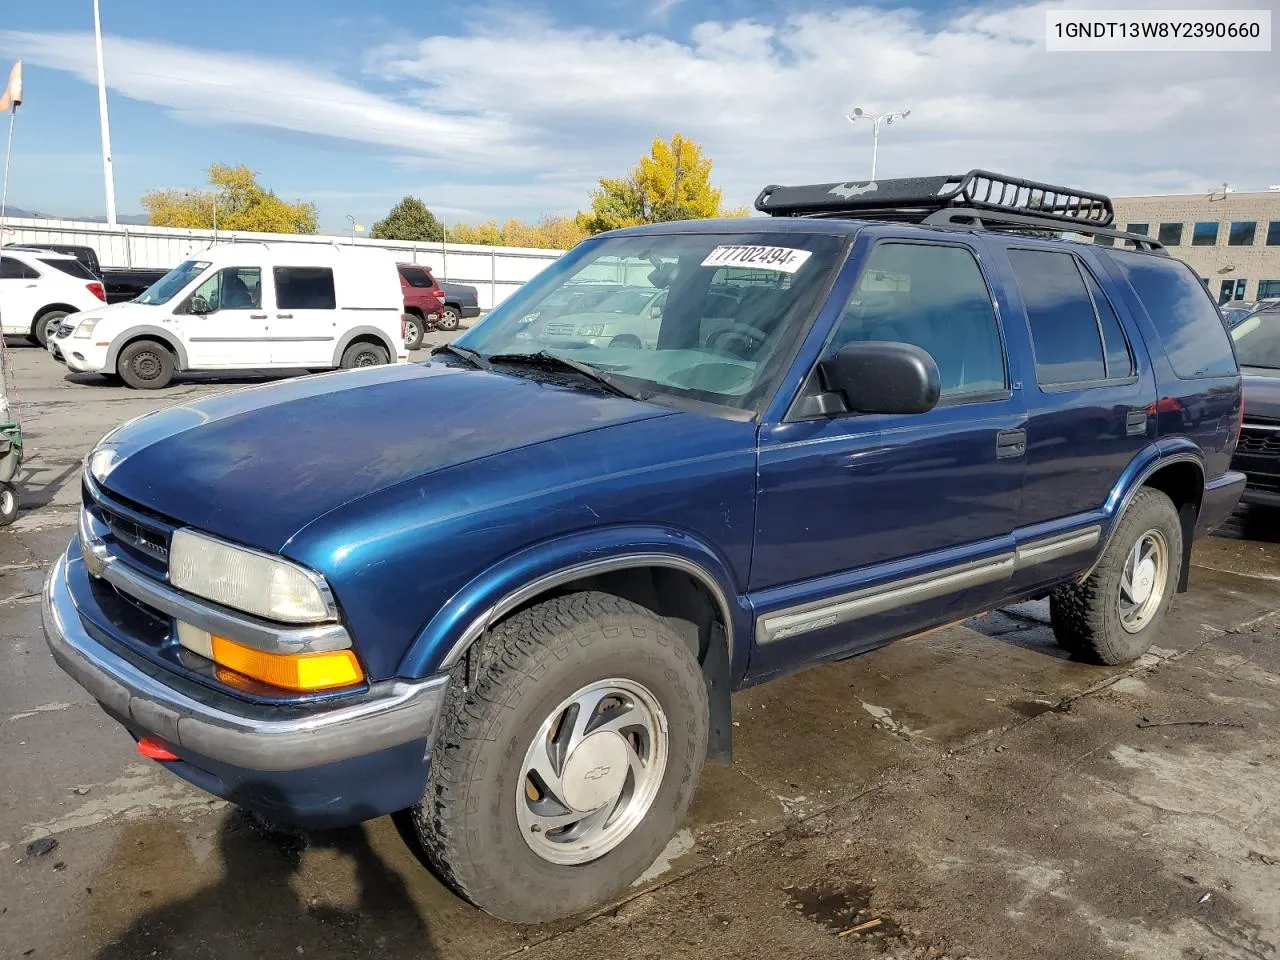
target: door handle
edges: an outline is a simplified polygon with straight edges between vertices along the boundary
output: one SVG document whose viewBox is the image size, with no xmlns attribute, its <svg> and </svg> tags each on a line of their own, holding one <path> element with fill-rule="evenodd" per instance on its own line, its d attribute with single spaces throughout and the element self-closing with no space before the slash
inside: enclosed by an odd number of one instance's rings
<svg viewBox="0 0 1280 960">
<path fill-rule="evenodd" d="M 289 313 L 279 313 L 275 316 L 279 319 L 293 319 L 293 314 Z"/>
<path fill-rule="evenodd" d="M 997 435 L 997 459 L 1013 458 L 1023 456 L 1026 451 L 1026 429 L 1000 430 Z"/>
<path fill-rule="evenodd" d="M 251 319 L 267 319 L 268 315 L 264 313 L 262 314 L 250 314 L 249 317 Z"/>
<path fill-rule="evenodd" d="M 1147 433 L 1148 415 L 1148 411 L 1144 408 L 1132 408 L 1127 412 L 1126 419 L 1126 435 L 1130 436 L 1143 435 Z"/>
</svg>

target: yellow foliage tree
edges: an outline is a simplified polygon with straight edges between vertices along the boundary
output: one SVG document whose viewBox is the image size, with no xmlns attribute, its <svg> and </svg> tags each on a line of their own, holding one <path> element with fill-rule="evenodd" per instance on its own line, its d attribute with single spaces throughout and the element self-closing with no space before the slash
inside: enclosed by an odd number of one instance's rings
<svg viewBox="0 0 1280 960">
<path fill-rule="evenodd" d="M 650 151 L 626 176 L 619 178 L 602 178 L 591 197 L 592 211 L 578 216 L 576 225 L 590 233 L 649 223 L 691 219 L 748 215 L 743 207 L 724 212 L 722 190 L 711 185 L 710 178 L 713 165 L 698 143 L 676 132 L 669 142 L 655 137 Z"/>
<path fill-rule="evenodd" d="M 154 190 L 142 195 L 141 202 L 151 225 L 186 228 L 216 229 L 230 231 L 294 234 L 314 234 L 319 229 L 315 204 L 299 201 L 290 204 L 257 183 L 257 173 L 245 165 L 234 166 L 215 164 L 208 169 L 208 181 L 214 189 L 193 191 L 169 189 Z"/>
<path fill-rule="evenodd" d="M 448 238 L 451 242 L 501 246 L 524 247 L 548 249 L 570 249 L 586 237 L 587 233 L 578 224 L 575 218 L 552 215 L 545 215 L 535 223 L 528 223 L 515 218 L 508 218 L 500 227 L 495 219 L 476 225 L 461 223 L 449 225 Z"/>
</svg>

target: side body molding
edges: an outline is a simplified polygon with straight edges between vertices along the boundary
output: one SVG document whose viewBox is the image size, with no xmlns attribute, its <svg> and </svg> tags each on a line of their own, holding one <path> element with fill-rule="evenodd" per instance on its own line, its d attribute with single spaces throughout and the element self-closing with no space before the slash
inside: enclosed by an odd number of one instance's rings
<svg viewBox="0 0 1280 960">
<path fill-rule="evenodd" d="M 708 591 L 726 625 L 727 655 L 735 683 L 745 672 L 749 649 L 751 614 L 747 601 L 739 594 L 730 567 L 713 548 L 686 533 L 663 527 L 601 527 L 523 549 L 477 575 L 444 604 L 421 630 L 400 664 L 400 676 L 421 677 L 450 668 L 493 622 L 540 593 L 580 578 L 631 568 L 660 567 L 678 570 L 693 576 Z"/>
</svg>

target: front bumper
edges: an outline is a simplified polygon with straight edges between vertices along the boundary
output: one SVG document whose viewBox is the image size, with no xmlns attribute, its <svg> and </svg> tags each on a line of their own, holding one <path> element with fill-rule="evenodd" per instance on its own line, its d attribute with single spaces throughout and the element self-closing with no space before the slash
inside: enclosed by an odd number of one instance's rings
<svg viewBox="0 0 1280 960">
<path fill-rule="evenodd" d="M 71 370 L 77 372 L 101 372 L 105 366 L 106 349 L 94 345 L 89 339 L 77 339 L 70 335 L 65 337 L 59 336 L 52 338 L 48 341 L 48 350 L 55 359 L 63 363 Z"/>
<path fill-rule="evenodd" d="M 45 584 L 42 600 L 43 629 L 55 662 L 137 736 L 154 736 L 185 760 L 187 754 L 213 765 L 262 776 L 331 766 L 413 743 L 424 760 L 448 678 L 441 675 L 421 681 L 390 680 L 376 684 L 359 701 L 345 705 L 324 705 L 308 711 L 286 710 L 246 703 L 165 676 L 164 668 L 127 658 L 93 635 L 77 608 L 66 578 L 72 575 L 87 576 L 82 559 L 70 553 L 58 559 Z"/>
</svg>

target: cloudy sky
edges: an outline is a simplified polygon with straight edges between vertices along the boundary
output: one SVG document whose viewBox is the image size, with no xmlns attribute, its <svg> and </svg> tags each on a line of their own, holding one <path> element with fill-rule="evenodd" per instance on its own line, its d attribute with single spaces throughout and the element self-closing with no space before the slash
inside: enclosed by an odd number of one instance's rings
<svg viewBox="0 0 1280 960">
<path fill-rule="evenodd" d="M 429 4 L 407 0 L 222 0 L 214 7 L 170 0 L 101 0 L 119 210 L 137 212 L 139 195 L 152 186 L 196 187 L 210 162 L 249 163 L 279 194 L 316 201 L 324 229 L 342 229 L 349 213 L 368 224 L 404 193 L 415 193 L 449 219 L 570 212 L 583 206 L 596 177 L 624 172 L 656 137 L 679 131 L 706 144 L 729 202 L 749 203 L 765 183 L 841 180 L 865 175 L 870 161 L 870 132 L 843 119 L 850 106 L 913 112 L 882 135 L 879 176 L 949 173 L 980 166 L 1122 194 L 1199 191 L 1227 182 L 1244 191 L 1280 182 L 1280 54 L 1047 54 L 1044 41 L 1045 8 L 1115 7 L 1098 1 L 1037 4 L 800 0 L 788 6 L 762 0 L 570 0 L 488 4 L 451 0 Z M 103 211 L 90 0 L 64 0 L 0 10 L 0 57 L 27 61 L 27 101 L 18 115 L 9 203 L 62 216 Z M 1125 7 L 1268 7 L 1271 0 L 1126 2 Z"/>
</svg>

